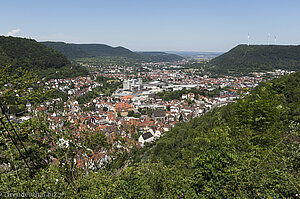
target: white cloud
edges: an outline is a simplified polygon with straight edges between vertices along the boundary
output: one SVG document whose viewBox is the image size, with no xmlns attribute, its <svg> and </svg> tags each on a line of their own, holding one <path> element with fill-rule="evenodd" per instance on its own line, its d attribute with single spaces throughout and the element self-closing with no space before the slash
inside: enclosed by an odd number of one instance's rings
<svg viewBox="0 0 300 199">
<path fill-rule="evenodd" d="M 16 30 L 12 30 L 6 34 L 9 36 L 14 36 L 15 34 L 20 32 L 22 30 L 18 29 L 14 29 Z"/>
</svg>

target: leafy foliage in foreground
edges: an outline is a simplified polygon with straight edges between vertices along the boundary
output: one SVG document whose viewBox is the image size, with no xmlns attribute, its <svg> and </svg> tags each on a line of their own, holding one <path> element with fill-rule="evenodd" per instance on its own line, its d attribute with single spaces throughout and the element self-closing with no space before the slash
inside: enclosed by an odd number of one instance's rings
<svg viewBox="0 0 300 199">
<path fill-rule="evenodd" d="M 118 160 L 123 160 L 122 167 L 117 164 L 107 165 L 106 169 L 88 172 L 73 165 L 71 161 L 77 148 L 73 145 L 68 148 L 59 148 L 50 155 L 62 158 L 62 164 L 47 164 L 35 170 L 34 176 L 30 177 L 26 171 L 18 164 L 12 149 L 1 150 L 1 153 L 5 152 L 6 156 L 11 158 L 10 163 L 20 169 L 1 170 L 1 183 L 0 192 L 34 192 L 55 193 L 59 196 L 66 197 L 92 198 L 246 198 L 294 198 L 299 194 L 300 149 L 299 109 L 300 105 L 300 72 L 288 76 L 262 84 L 249 95 L 228 106 L 217 108 L 206 114 L 187 123 L 183 123 L 177 126 L 151 146 L 138 150 L 134 150 L 131 155 L 125 151 L 119 154 Z M 32 138 L 31 130 L 24 131 L 24 136 L 30 138 L 27 143 L 34 143 L 35 153 L 46 159 L 47 145 L 43 145 Z M 86 141 L 89 147 L 106 145 L 102 138 L 96 139 L 92 137 Z M 46 125 L 42 127 L 43 122 L 31 123 L 30 128 L 42 129 L 46 133 L 50 131 Z M 66 136 L 71 140 L 70 131 L 65 134 L 60 132 L 59 136 Z M 88 140 L 93 141 L 90 145 Z M 38 148 L 36 146 L 46 146 Z"/>
</svg>

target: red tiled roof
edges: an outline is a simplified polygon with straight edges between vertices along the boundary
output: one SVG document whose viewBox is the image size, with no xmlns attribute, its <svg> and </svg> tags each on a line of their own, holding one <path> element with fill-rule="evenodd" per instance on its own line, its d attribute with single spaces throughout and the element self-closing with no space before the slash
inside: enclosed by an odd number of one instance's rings
<svg viewBox="0 0 300 199">
<path fill-rule="evenodd" d="M 129 95 L 121 97 L 121 100 L 126 100 L 133 99 L 133 96 L 132 95 Z"/>
<path fill-rule="evenodd" d="M 43 106 L 44 107 L 38 107 L 37 110 L 39 111 L 43 111 L 47 110 L 47 107 Z"/>
</svg>

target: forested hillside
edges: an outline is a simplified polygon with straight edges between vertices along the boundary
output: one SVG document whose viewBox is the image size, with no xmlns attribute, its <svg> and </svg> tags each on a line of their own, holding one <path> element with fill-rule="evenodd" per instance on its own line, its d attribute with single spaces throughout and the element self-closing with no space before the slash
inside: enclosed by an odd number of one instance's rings
<svg viewBox="0 0 300 199">
<path fill-rule="evenodd" d="M 53 49 L 39 43 L 34 40 L 30 39 L 21 38 L 15 37 L 10 37 L 0 36 L 0 66 L 10 65 L 15 69 L 19 67 L 31 70 L 39 74 L 40 76 L 49 78 L 54 77 L 58 78 L 61 77 L 67 77 L 83 75 L 87 75 L 88 73 L 86 69 L 80 66 L 72 65 L 70 61 L 62 54 Z"/>
<path fill-rule="evenodd" d="M 14 37 L 10 37 L 0 36 L 0 50 L 1 54 L 0 63 L 2 65 L 10 64 L 13 66 L 33 67 L 38 67 L 42 69 L 53 68 L 59 68 L 70 64 L 66 57 L 54 50 L 50 48 L 40 44 L 34 40 Z"/>
<path fill-rule="evenodd" d="M 78 131 L 74 125 L 66 122 L 64 126 L 59 133 L 54 133 L 42 116 L 30 120 L 21 124 L 15 124 L 20 136 L 31 155 L 33 162 L 28 158 L 28 168 L 6 133 L 1 134 L 0 176 L 1 180 L 0 192 L 35 192 L 54 193 L 58 196 L 67 197 L 94 198 L 261 198 L 296 198 L 300 188 L 300 144 L 300 116 L 300 72 L 268 82 L 263 83 L 247 96 L 230 105 L 215 109 L 206 114 L 187 123 L 181 123 L 153 144 L 142 149 L 136 149 L 131 152 L 114 147 L 108 143 L 101 131 L 90 134 L 83 132 L 80 137 L 74 136 Z M 79 151 L 85 159 L 94 157 L 90 150 L 99 150 L 103 148 L 114 151 L 113 161 L 103 169 L 98 168 L 92 171 L 76 166 L 74 161 Z M 33 78 L 23 78 L 25 88 L 12 85 L 12 89 L 5 89 L 6 81 L 14 82 L 9 78 L 5 78 L 6 71 L 1 69 L 0 86 L 8 94 L 2 96 L 1 101 L 5 103 L 13 90 L 26 90 Z M 70 141 L 68 147 L 60 143 L 62 138 Z M 28 97 L 26 92 L 18 92 L 20 96 Z M 6 132 L 2 125 L 0 131 Z"/>
<path fill-rule="evenodd" d="M 71 59 L 87 57 L 108 56 L 122 56 L 126 57 L 137 58 L 138 56 L 133 52 L 125 48 L 121 47 L 114 47 L 116 48 L 103 44 L 70 44 L 62 42 L 40 42 L 43 44 L 50 47 L 55 49 Z"/>
<path fill-rule="evenodd" d="M 134 59 L 135 62 L 145 61 L 150 62 L 159 62 L 176 61 L 181 60 L 184 58 L 177 55 L 160 52 L 133 52 L 126 48 L 122 47 L 113 47 L 103 44 L 70 44 L 62 42 L 41 42 L 43 44 L 55 49 L 71 59 L 88 58 L 92 58 L 98 57 L 104 59 L 108 57 L 113 60 L 122 58 L 129 59 Z"/>
<path fill-rule="evenodd" d="M 146 60 L 144 61 L 161 62 L 174 61 L 178 61 L 183 59 L 184 58 L 180 56 L 175 54 L 171 54 L 163 52 L 138 52 L 138 54 L 142 56 L 142 59 Z"/>
<path fill-rule="evenodd" d="M 85 57 L 89 57 L 92 55 L 90 55 L 78 46 L 79 45 L 73 44 L 67 44 L 63 42 L 41 42 L 41 43 L 54 49 L 63 54 L 67 57 L 71 59 Z"/>
<path fill-rule="evenodd" d="M 222 55 L 211 60 L 209 70 L 212 72 L 221 74 L 228 73 L 245 73 L 257 71 L 270 71 L 275 69 L 294 70 L 300 70 L 300 46 L 284 45 L 239 45 L 228 52 L 223 54 Z"/>
</svg>

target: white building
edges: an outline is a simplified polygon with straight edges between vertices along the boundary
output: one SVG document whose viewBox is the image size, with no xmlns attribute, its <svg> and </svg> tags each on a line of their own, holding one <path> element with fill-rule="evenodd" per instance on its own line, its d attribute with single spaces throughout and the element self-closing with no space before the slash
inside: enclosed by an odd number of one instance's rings
<svg viewBox="0 0 300 199">
<path fill-rule="evenodd" d="M 148 143 L 152 143 L 150 142 L 154 141 L 154 135 L 152 133 L 148 132 L 146 133 L 145 133 L 141 135 L 140 136 L 138 140 L 141 144 L 141 147 L 143 147 L 145 142 Z"/>
<path fill-rule="evenodd" d="M 141 90 L 143 85 L 142 78 L 137 78 L 139 79 L 130 79 L 126 80 L 126 78 L 123 83 L 123 89 L 127 90 L 131 90 L 135 88 L 138 88 L 136 89 Z"/>
</svg>

